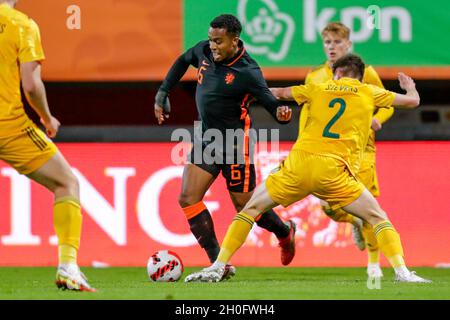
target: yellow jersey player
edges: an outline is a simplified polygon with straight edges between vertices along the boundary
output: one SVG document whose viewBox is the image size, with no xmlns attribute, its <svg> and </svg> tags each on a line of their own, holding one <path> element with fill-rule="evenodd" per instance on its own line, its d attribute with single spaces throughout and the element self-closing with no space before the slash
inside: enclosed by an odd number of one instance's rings
<svg viewBox="0 0 450 320">
<path fill-rule="evenodd" d="M 41 79 L 41 61 L 45 59 L 41 44 L 39 29 L 36 23 L 25 15 L 14 8 L 18 0 L 0 0 L 0 147 L 0 158 L 21 173 L 52 191 L 55 197 L 54 208 L 54 225 L 58 239 L 59 263 L 56 276 L 56 285 L 60 288 L 79 291 L 95 291 L 88 283 L 86 278 L 81 272 L 77 264 L 77 254 L 81 234 L 82 218 L 79 200 L 79 182 L 72 172 L 69 165 L 52 141 L 28 118 L 24 110 L 21 98 L 20 86 L 21 82 L 26 96 L 33 109 L 40 117 L 48 136 L 52 139 L 57 133 L 60 123 L 51 113 L 48 106 L 44 85 Z"/>
<path fill-rule="evenodd" d="M 331 22 L 325 26 L 321 33 L 323 41 L 323 45 L 327 60 L 325 63 L 307 74 L 304 84 L 317 83 L 323 83 L 333 78 L 332 65 L 340 58 L 348 53 L 352 44 L 350 40 L 350 29 L 340 22 Z M 363 223 L 360 219 L 341 210 L 332 210 L 324 203 L 323 210 L 329 217 L 338 222 L 350 222 L 353 226 L 353 236 L 358 249 L 363 250 L 367 247 L 368 255 L 368 263 L 367 272 L 369 276 L 377 278 L 383 275 L 379 262 L 380 257 L 378 244 L 374 236 L 372 228 L 367 223 Z M 387 108 L 376 108 L 372 120 L 370 132 L 361 163 L 356 175 L 358 180 L 362 182 L 375 198 L 379 196 L 379 188 L 376 170 L 376 163 L 375 132 L 381 129 L 382 124 L 388 120 L 393 114 L 394 108 L 391 107 Z M 372 66 L 366 66 L 363 77 L 362 82 L 384 88 L 384 87 L 377 73 Z M 299 131 L 300 133 L 304 130 L 309 115 L 310 105 L 306 103 L 302 106 Z M 272 91 L 276 96 L 276 89 Z"/>
<path fill-rule="evenodd" d="M 361 83 L 365 67 L 364 63 L 358 56 L 349 54 L 336 61 L 333 65 L 334 79 L 321 84 L 311 84 L 285 88 L 280 93 L 280 97 L 284 99 L 294 98 L 299 105 L 305 102 L 310 103 L 310 112 L 306 126 L 286 159 L 281 165 L 279 170 L 270 174 L 268 178 L 257 187 L 253 195 L 242 211 L 237 214 L 227 231 L 218 257 L 212 266 L 186 277 L 185 282 L 216 282 L 221 280 L 226 265 L 234 254 L 245 241 L 257 217 L 265 211 L 280 204 L 286 207 L 312 194 L 328 203 L 332 210 L 340 208 L 368 222 L 374 229 L 375 235 L 381 251 L 388 259 L 395 271 L 397 282 L 431 282 L 410 271 L 405 265 L 400 237 L 377 201 L 362 183 L 356 177 L 367 141 L 375 107 L 404 106 L 411 108 L 418 106 L 421 101 L 412 78 L 400 73 L 399 78 L 401 88 L 407 91 L 406 95 L 397 94 L 375 86 Z"/>
</svg>

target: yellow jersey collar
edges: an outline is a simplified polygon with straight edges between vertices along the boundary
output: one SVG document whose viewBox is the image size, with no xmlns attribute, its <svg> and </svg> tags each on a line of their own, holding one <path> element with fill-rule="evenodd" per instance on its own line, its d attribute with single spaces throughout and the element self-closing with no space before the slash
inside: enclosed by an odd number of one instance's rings
<svg viewBox="0 0 450 320">
<path fill-rule="evenodd" d="M 343 77 L 338 80 L 335 81 L 343 81 L 352 83 L 356 84 L 360 84 L 361 83 L 358 79 L 347 77 Z"/>
</svg>

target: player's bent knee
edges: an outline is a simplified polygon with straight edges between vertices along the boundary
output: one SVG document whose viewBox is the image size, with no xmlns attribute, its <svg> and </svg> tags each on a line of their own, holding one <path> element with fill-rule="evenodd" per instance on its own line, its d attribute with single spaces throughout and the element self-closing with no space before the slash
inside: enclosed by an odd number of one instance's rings
<svg viewBox="0 0 450 320">
<path fill-rule="evenodd" d="M 243 210 L 245 206 L 243 205 L 238 204 L 236 205 L 235 206 L 237 212 L 243 211 Z"/>
<path fill-rule="evenodd" d="M 366 219 L 368 223 L 372 225 L 373 226 L 383 221 L 387 220 L 387 217 L 385 212 L 381 210 L 379 211 L 370 211 Z"/>
<path fill-rule="evenodd" d="M 241 210 L 238 211 L 242 211 L 251 216 L 255 218 L 256 217 L 263 213 L 265 208 L 260 207 L 256 202 L 251 202 L 253 203 L 248 202 Z"/>
<path fill-rule="evenodd" d="M 77 177 L 70 171 L 65 175 L 59 178 L 55 183 L 56 186 L 54 192 L 55 193 L 60 196 L 73 196 L 78 198 L 79 196 L 79 189 L 80 191 L 79 181 Z"/>
<path fill-rule="evenodd" d="M 79 180 L 71 170 L 68 170 L 60 179 L 59 184 L 63 187 L 74 190 L 74 189 L 78 190 L 79 188 Z"/>
<path fill-rule="evenodd" d="M 78 194 L 80 189 L 80 186 L 78 178 L 72 173 L 69 175 L 68 182 L 68 186 L 74 193 Z"/>
<path fill-rule="evenodd" d="M 265 213 L 261 210 L 258 210 L 254 208 L 248 208 L 250 209 L 245 208 L 240 212 L 244 212 L 248 215 L 256 219 L 256 217 L 257 217 Z"/>
<path fill-rule="evenodd" d="M 182 192 L 179 196 L 178 198 L 178 202 L 179 204 L 182 208 L 190 206 L 195 204 L 202 200 L 200 199 L 195 199 L 195 197 L 187 193 Z"/>
<path fill-rule="evenodd" d="M 178 197 L 178 202 L 179 204 L 182 208 L 190 205 L 188 203 L 187 200 L 187 196 L 183 194 L 180 194 Z"/>
</svg>

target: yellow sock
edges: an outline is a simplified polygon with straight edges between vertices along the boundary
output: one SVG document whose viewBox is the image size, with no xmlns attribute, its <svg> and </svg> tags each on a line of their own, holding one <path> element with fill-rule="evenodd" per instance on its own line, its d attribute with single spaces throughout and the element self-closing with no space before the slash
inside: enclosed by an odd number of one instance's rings
<svg viewBox="0 0 450 320">
<path fill-rule="evenodd" d="M 337 222 L 345 222 L 349 223 L 354 224 L 355 220 L 354 216 L 348 213 L 342 209 L 338 209 L 333 211 L 331 208 L 327 207 L 322 207 L 322 208 L 326 215 L 332 219 Z"/>
<path fill-rule="evenodd" d="M 81 209 L 78 199 L 71 197 L 63 197 L 56 200 L 54 206 L 54 226 L 58 240 L 59 263 L 61 264 L 76 263 L 77 259 L 77 251 L 79 247 L 80 241 L 82 220 Z"/>
<path fill-rule="evenodd" d="M 64 245 L 64 244 L 58 246 L 58 250 L 59 264 L 69 264 L 71 263 L 76 264 L 77 262 L 77 250 L 75 247 L 68 245 Z"/>
<path fill-rule="evenodd" d="M 378 243 L 372 227 L 371 225 L 365 222 L 364 222 L 362 231 L 364 238 L 366 242 L 366 246 L 368 250 L 368 262 L 371 263 L 379 263 L 380 255 Z"/>
<path fill-rule="evenodd" d="M 391 264 L 394 268 L 405 265 L 403 258 L 403 251 L 399 234 L 396 231 L 393 226 L 389 221 L 385 220 L 373 226 L 374 232 L 378 242 L 380 249 L 383 253 L 388 259 Z"/>
<path fill-rule="evenodd" d="M 379 263 L 380 257 L 380 251 L 378 250 L 373 251 L 369 250 L 368 251 L 368 263 L 374 264 Z"/>
<path fill-rule="evenodd" d="M 222 244 L 220 252 L 217 261 L 226 264 L 230 260 L 232 256 L 242 245 L 245 241 L 255 221 L 253 217 L 243 212 L 241 212 L 236 215 L 228 229 Z"/>
<path fill-rule="evenodd" d="M 400 266 L 405 266 L 405 263 L 402 255 L 395 255 L 388 258 L 388 259 L 391 265 L 395 268 L 402 267 Z"/>
</svg>

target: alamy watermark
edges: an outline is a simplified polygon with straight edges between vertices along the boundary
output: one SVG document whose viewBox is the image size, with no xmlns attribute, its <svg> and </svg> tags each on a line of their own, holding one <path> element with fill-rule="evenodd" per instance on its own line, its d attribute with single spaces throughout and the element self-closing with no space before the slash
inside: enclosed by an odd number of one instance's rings
<svg viewBox="0 0 450 320">
<path fill-rule="evenodd" d="M 367 280 L 367 288 L 370 290 L 376 289 L 379 290 L 381 289 L 381 277 L 375 277 L 369 276 Z"/>
<path fill-rule="evenodd" d="M 171 159 L 174 164 L 179 165 L 186 163 L 186 160 L 194 164 L 251 164 L 255 162 L 254 155 L 260 152 L 269 151 L 279 155 L 279 129 L 257 129 L 250 128 L 246 130 L 242 129 L 226 129 L 225 132 L 214 128 L 204 130 L 201 121 L 195 121 L 193 133 L 190 130 L 182 128 L 174 130 L 171 135 L 171 141 L 179 143 L 172 148 Z"/>
<path fill-rule="evenodd" d="M 375 5 L 370 5 L 366 10 L 369 15 L 367 19 L 366 24 L 369 29 L 381 29 L 381 9 L 379 6 Z"/>
<path fill-rule="evenodd" d="M 81 8 L 77 5 L 69 5 L 66 10 L 66 13 L 69 15 L 66 20 L 66 27 L 70 30 L 80 30 L 81 28 Z"/>
</svg>

